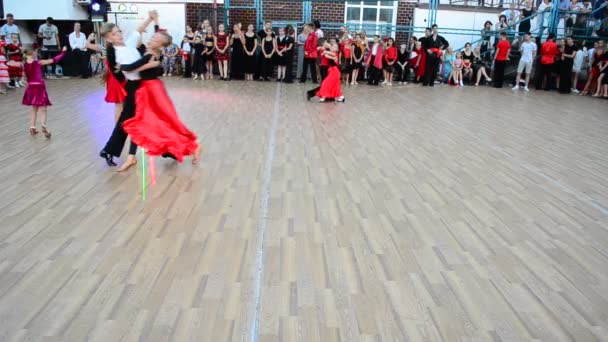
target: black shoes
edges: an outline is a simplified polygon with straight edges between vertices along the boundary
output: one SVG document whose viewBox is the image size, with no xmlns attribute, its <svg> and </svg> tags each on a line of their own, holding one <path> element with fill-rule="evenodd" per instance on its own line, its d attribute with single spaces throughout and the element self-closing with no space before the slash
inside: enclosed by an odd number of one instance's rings
<svg viewBox="0 0 608 342">
<path fill-rule="evenodd" d="M 113 156 L 108 153 L 104 150 L 101 150 L 99 154 L 101 158 L 105 159 L 106 162 L 108 166 L 117 166 L 117 165 L 113 160 Z"/>
</svg>

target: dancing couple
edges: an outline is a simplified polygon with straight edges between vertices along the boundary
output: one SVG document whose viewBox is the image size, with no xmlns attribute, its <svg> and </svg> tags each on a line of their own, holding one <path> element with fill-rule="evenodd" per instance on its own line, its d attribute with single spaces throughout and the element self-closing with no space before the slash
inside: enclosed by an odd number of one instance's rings
<svg viewBox="0 0 608 342">
<path fill-rule="evenodd" d="M 160 156 L 173 158 L 182 163 L 185 156 L 192 156 L 194 165 L 200 160 L 201 149 L 197 141 L 197 137 L 180 120 L 162 82 L 158 78 L 160 66 L 160 55 L 163 48 L 170 44 L 170 36 L 165 32 L 158 29 L 147 45 L 147 50 L 142 57 L 137 48 L 141 39 L 142 34 L 151 22 L 155 22 L 158 28 L 158 15 L 156 11 L 151 11 L 145 22 L 125 41 L 119 28 L 114 24 L 106 23 L 101 30 L 105 40 L 111 45 L 115 52 L 115 69 L 123 72 L 127 80 L 125 87 L 126 93 L 122 111 L 110 138 L 100 154 L 109 166 L 116 166 L 113 157 L 119 157 L 125 144 L 127 133 L 131 138 L 131 145 L 127 160 L 117 171 L 125 171 L 138 163 L 135 157 L 137 146 L 144 148 L 150 156 Z"/>
<path fill-rule="evenodd" d="M 329 62 L 329 67 L 327 70 L 327 75 L 319 87 L 309 90 L 306 94 L 306 99 L 309 100 L 315 96 L 319 98 L 319 102 L 324 102 L 328 100 L 334 100 L 338 102 L 344 102 L 345 100 L 342 94 L 342 87 L 340 86 L 342 74 L 338 65 L 340 65 L 340 46 L 336 43 L 329 44 L 325 43 L 329 46 L 325 46 L 321 53 Z"/>
</svg>

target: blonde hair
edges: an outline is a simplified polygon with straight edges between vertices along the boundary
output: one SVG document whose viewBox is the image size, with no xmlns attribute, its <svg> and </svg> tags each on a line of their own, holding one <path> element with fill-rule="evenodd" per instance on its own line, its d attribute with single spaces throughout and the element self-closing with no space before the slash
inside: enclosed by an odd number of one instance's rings
<svg viewBox="0 0 608 342">
<path fill-rule="evenodd" d="M 100 32 L 101 36 L 105 38 L 117 25 L 113 23 L 106 23 L 101 27 Z"/>
<path fill-rule="evenodd" d="M 35 51 L 35 50 L 31 48 L 27 48 L 23 50 L 23 54 L 25 58 L 30 57 L 34 55 Z"/>
</svg>

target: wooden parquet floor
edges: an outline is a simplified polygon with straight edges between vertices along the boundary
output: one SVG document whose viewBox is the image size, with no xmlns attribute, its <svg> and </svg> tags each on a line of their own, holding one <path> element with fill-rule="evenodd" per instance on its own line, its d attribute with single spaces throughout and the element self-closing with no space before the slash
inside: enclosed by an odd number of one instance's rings
<svg viewBox="0 0 608 342">
<path fill-rule="evenodd" d="M 198 134 L 205 149 L 200 166 L 157 159 L 158 184 L 150 187 L 147 201 L 141 202 L 141 170 L 118 175 L 96 156 L 113 127 L 113 106 L 103 103 L 104 89 L 94 80 L 49 81 L 49 93 L 55 105 L 49 109 L 49 126 L 55 136 L 49 141 L 28 136 L 28 109 L 20 105 L 22 90 L 0 100 L 0 341 L 300 341 L 304 342 L 443 341 L 608 341 L 608 110 L 607 101 L 542 92 L 514 93 L 510 89 L 422 87 L 412 86 L 379 89 L 362 86 L 346 89 L 347 103 L 306 103 L 303 92 L 311 85 L 231 82 L 192 82 L 174 78 L 166 83 L 182 119 Z"/>
</svg>

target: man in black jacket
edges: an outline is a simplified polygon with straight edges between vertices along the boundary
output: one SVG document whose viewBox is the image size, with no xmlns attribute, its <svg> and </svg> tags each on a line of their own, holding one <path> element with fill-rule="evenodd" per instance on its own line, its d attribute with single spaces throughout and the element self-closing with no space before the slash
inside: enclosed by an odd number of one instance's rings
<svg viewBox="0 0 608 342">
<path fill-rule="evenodd" d="M 423 79 L 423 86 L 434 86 L 435 79 L 438 69 L 440 58 L 442 51 L 449 46 L 448 41 L 438 34 L 438 27 L 435 23 L 432 27 L 432 34 L 425 39 L 424 38 L 423 45 L 424 49 L 427 54 L 426 63 L 426 68 L 425 73 Z"/>
</svg>

